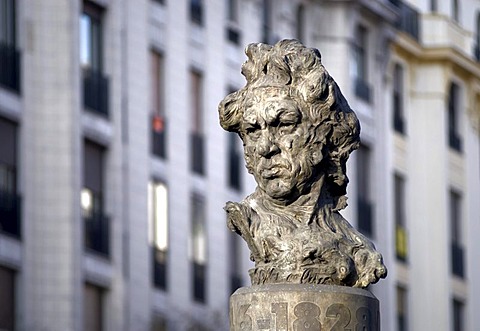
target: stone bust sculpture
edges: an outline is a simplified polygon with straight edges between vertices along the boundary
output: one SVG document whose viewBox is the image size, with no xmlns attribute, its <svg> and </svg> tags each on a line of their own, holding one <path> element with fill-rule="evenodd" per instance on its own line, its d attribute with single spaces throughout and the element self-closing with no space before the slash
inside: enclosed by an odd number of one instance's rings
<svg viewBox="0 0 480 331">
<path fill-rule="evenodd" d="M 387 275 L 381 256 L 370 241 L 356 230 L 340 215 L 339 210 L 346 208 L 346 162 L 351 152 L 358 147 L 360 128 L 356 115 L 350 108 L 337 85 L 322 65 L 319 50 L 307 48 L 296 40 L 282 40 L 273 46 L 260 43 L 249 45 L 246 49 L 247 60 L 242 67 L 242 73 L 246 78 L 247 82 L 245 87 L 227 96 L 219 105 L 220 124 L 226 130 L 237 133 L 243 141 L 246 166 L 255 179 L 258 185 L 254 193 L 248 196 L 240 203 L 228 202 L 225 208 L 228 214 L 228 226 L 245 240 L 250 250 L 255 266 L 250 272 L 252 284 L 283 283 L 300 283 L 342 285 L 364 288 Z"/>
</svg>

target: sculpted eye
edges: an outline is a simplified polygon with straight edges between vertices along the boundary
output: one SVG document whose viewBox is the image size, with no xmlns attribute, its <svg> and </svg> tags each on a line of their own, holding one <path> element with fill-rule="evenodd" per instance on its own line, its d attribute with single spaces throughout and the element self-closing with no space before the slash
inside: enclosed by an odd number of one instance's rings
<svg viewBox="0 0 480 331">
<path fill-rule="evenodd" d="M 292 133 L 295 128 L 296 124 L 297 123 L 289 122 L 281 122 L 283 123 L 279 123 L 278 130 L 280 134 L 287 134 Z"/>
<path fill-rule="evenodd" d="M 248 136 L 252 139 L 257 139 L 260 133 L 260 126 L 256 125 L 249 125 L 245 127 L 245 131 L 247 136 Z"/>
</svg>

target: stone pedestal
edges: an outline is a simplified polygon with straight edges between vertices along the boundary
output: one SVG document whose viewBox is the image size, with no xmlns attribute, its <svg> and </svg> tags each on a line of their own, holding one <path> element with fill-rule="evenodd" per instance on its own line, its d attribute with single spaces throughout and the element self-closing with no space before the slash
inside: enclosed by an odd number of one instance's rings
<svg viewBox="0 0 480 331">
<path fill-rule="evenodd" d="M 267 285 L 247 287 L 238 289 L 230 298 L 230 331 L 255 331 L 259 330 L 280 331 L 318 331 L 322 330 L 379 331 L 380 327 L 379 301 L 367 290 L 342 286 L 295 284 L 273 284 Z"/>
</svg>

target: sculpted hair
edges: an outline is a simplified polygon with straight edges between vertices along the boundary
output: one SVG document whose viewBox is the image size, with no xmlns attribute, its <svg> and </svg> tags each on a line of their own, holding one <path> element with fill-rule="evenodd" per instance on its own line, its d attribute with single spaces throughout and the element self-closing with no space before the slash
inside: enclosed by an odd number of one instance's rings
<svg viewBox="0 0 480 331">
<path fill-rule="evenodd" d="M 248 60 L 242 65 L 242 73 L 245 77 L 247 82 L 243 88 L 225 97 L 218 107 L 220 123 L 225 130 L 238 133 L 243 140 L 245 132 L 243 128 L 243 114 L 248 97 L 252 96 L 251 91 L 260 88 L 274 87 L 286 91 L 298 104 L 303 113 L 308 117 L 314 129 L 310 141 L 320 143 L 326 175 L 326 187 L 329 194 L 332 198 L 333 210 L 341 209 L 345 207 L 346 186 L 348 182 L 345 165 L 350 153 L 359 146 L 360 125 L 355 113 L 351 110 L 337 85 L 321 63 L 321 56 L 318 50 L 306 47 L 296 40 L 282 40 L 273 46 L 260 43 L 249 44 L 245 50 Z"/>
</svg>

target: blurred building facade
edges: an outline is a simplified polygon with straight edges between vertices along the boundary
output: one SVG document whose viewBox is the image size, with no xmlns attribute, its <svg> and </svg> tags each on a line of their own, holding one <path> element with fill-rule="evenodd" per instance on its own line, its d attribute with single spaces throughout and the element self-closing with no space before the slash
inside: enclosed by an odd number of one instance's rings
<svg viewBox="0 0 480 331">
<path fill-rule="evenodd" d="M 282 38 L 295 38 L 321 51 L 325 66 L 338 83 L 362 124 L 362 147 L 349 159 L 349 206 L 342 214 L 375 242 L 389 269 L 389 277 L 370 288 L 381 301 L 382 330 L 476 330 L 480 325 L 476 307 L 480 307 L 480 243 L 476 236 L 480 231 L 480 108 L 480 2 L 472 0 L 358 0 L 354 1 L 314 0 L 146 0 L 126 1 L 0 0 L 0 330 L 228 330 L 228 297 L 237 287 L 248 284 L 249 253 L 242 242 L 227 231 L 222 207 L 227 200 L 239 201 L 256 187 L 243 166 L 241 141 L 218 126 L 217 103 L 228 93 L 244 85 L 240 72 L 245 44 L 261 41 L 272 43 Z"/>
</svg>

